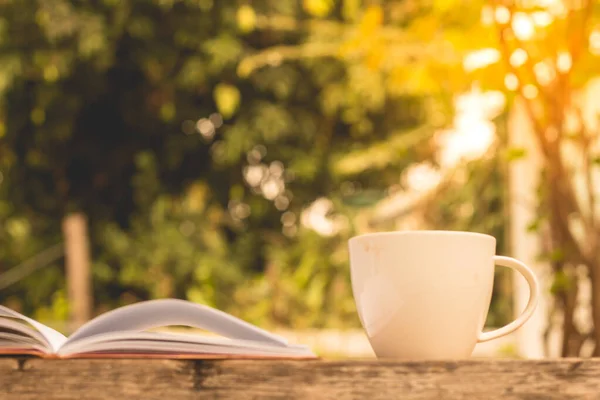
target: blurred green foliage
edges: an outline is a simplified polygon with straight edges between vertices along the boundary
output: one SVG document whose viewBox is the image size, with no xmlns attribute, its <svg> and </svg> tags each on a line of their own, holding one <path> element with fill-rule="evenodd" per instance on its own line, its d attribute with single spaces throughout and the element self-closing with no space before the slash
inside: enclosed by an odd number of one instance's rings
<svg viewBox="0 0 600 400">
<path fill-rule="evenodd" d="M 366 64 L 325 52 L 316 57 L 306 52 L 286 60 L 285 52 L 311 42 L 326 46 L 337 34 L 335 29 L 289 29 L 289 22 L 310 24 L 314 21 L 360 25 L 358 45 L 363 47 L 382 17 L 356 0 L 258 0 L 247 3 L 206 0 L 100 0 L 85 2 L 62 0 L 27 1 L 5 0 L 0 3 L 0 271 L 5 271 L 61 239 L 61 219 L 71 211 L 84 211 L 90 222 L 96 312 L 142 299 L 174 296 L 215 306 L 263 326 L 324 327 L 358 326 L 350 288 L 345 241 L 361 228 L 354 225 L 361 211 L 379 202 L 399 180 L 402 170 L 416 161 L 430 158 L 435 150 L 428 139 L 451 119 L 447 99 L 424 88 L 431 83 L 424 71 L 410 67 L 383 73 L 377 69 L 376 40 Z M 497 191 L 502 175 L 491 173 L 478 180 L 479 167 L 472 168 L 470 179 L 429 210 L 436 228 L 474 229 L 503 237 L 502 193 Z M 0 293 L 1 302 L 44 319 L 64 319 L 67 313 L 62 262 L 56 262 Z M 331 213 L 345 227 L 331 235 L 319 234 L 301 224 L 303 210 L 320 197 L 331 199 Z M 453 213 L 478 199 L 476 216 Z M 252 57 L 267 50 L 265 67 L 255 65 Z M 492 155 L 488 167 L 499 172 L 498 158 Z M 282 26 L 271 26 L 269 17 L 281 17 Z M 479 185 L 486 185 L 485 197 L 480 197 Z M 504 313 L 491 316 L 502 323 Z"/>
</svg>

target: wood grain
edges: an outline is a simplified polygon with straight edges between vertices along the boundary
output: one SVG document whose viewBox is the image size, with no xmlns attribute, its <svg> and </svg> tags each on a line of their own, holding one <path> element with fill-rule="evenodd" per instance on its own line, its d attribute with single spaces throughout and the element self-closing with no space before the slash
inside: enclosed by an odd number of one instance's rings
<svg viewBox="0 0 600 400">
<path fill-rule="evenodd" d="M 453 400 L 496 399 L 600 399 L 600 360 L 569 359 L 536 361 L 502 360 L 473 360 L 450 362 L 337 361 L 206 360 L 55 360 L 9 358 L 0 358 L 0 399 L 143 399 L 147 400 L 206 399 L 232 398 L 237 399 L 292 399 L 296 398 L 319 399 L 449 399 Z"/>
</svg>

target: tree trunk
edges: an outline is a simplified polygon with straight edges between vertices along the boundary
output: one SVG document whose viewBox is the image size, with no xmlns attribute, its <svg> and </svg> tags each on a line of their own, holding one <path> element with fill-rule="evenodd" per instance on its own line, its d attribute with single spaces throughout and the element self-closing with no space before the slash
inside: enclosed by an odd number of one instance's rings
<svg viewBox="0 0 600 400">
<path fill-rule="evenodd" d="M 596 269 L 590 266 L 590 276 L 592 288 L 591 289 L 591 308 L 593 323 L 593 338 L 595 346 L 592 356 L 595 357 L 600 357 L 600 275 Z"/>
<path fill-rule="evenodd" d="M 74 213 L 66 216 L 63 220 L 63 233 L 65 241 L 66 278 L 68 290 L 68 295 L 70 311 L 71 326 L 77 327 L 89 320 L 91 316 L 92 303 L 90 265 L 90 255 L 88 234 L 87 227 L 87 220 L 84 214 L 80 213 Z"/>
<path fill-rule="evenodd" d="M 575 357 L 579 356 L 581 344 L 579 339 L 581 336 L 574 323 L 574 317 L 577 304 L 577 282 L 573 282 L 566 288 L 562 288 L 560 292 L 555 295 L 561 306 L 563 313 L 562 340 L 561 351 L 561 357 Z M 564 270 L 566 266 L 562 266 L 555 269 L 556 270 Z"/>
</svg>

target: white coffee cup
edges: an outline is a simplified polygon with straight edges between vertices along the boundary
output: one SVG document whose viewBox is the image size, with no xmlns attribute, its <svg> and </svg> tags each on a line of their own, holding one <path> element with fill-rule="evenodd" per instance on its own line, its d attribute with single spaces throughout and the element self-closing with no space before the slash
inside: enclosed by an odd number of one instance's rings
<svg viewBox="0 0 600 400">
<path fill-rule="evenodd" d="M 512 258 L 496 256 L 496 239 L 492 236 L 470 232 L 448 231 L 398 231 L 367 234 L 351 238 L 349 242 L 352 288 L 359 317 L 375 354 L 381 358 L 420 359 L 453 359 L 470 357 L 477 342 L 484 342 L 509 334 L 523 325 L 532 315 L 537 305 L 539 294 L 539 287 L 534 273 L 523 263 Z M 521 273 L 529 283 L 530 297 L 526 308 L 516 320 L 501 328 L 482 333 L 491 301 L 495 265 L 509 267 Z"/>
</svg>

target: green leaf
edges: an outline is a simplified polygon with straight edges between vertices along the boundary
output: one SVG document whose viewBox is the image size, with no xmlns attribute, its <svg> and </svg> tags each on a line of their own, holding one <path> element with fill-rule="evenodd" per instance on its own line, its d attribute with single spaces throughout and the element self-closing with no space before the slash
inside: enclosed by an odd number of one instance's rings
<svg viewBox="0 0 600 400">
<path fill-rule="evenodd" d="M 189 58 L 185 63 L 177 77 L 178 84 L 183 88 L 187 90 L 194 91 L 205 84 L 207 79 L 206 62 L 202 57 L 195 56 Z"/>
<path fill-rule="evenodd" d="M 216 105 L 218 110 L 223 117 L 227 119 L 232 117 L 238 109 L 241 97 L 239 90 L 234 85 L 223 83 L 219 83 L 215 88 L 213 94 Z"/>
<path fill-rule="evenodd" d="M 361 0 L 343 0 L 342 12 L 343 16 L 346 20 L 353 21 L 358 17 L 360 12 Z"/>
<path fill-rule="evenodd" d="M 242 5 L 237 12 L 237 22 L 239 30 L 244 33 L 249 33 L 255 29 L 257 17 L 255 12 L 253 8 L 249 5 Z"/>
<path fill-rule="evenodd" d="M 234 67 L 238 62 L 243 50 L 241 40 L 242 39 L 230 34 L 222 34 L 217 37 L 205 40 L 202 45 L 202 49 L 210 56 L 210 70 L 216 75 L 222 73 L 224 68 Z"/>
<path fill-rule="evenodd" d="M 564 261 L 565 257 L 565 251 L 560 248 L 556 248 L 551 251 L 548 257 L 550 261 L 555 262 L 559 262 Z"/>
<path fill-rule="evenodd" d="M 541 219 L 537 218 L 529 224 L 527 225 L 526 230 L 529 233 L 535 233 L 539 232 L 541 223 Z"/>
<path fill-rule="evenodd" d="M 349 196 L 344 197 L 343 202 L 347 205 L 355 207 L 370 207 L 376 204 L 382 200 L 386 197 L 385 191 L 369 190 L 365 190 L 355 195 Z"/>
<path fill-rule="evenodd" d="M 305 11 L 309 14 L 313 16 L 322 18 L 326 16 L 330 13 L 332 9 L 334 4 L 333 0 L 303 0 L 303 7 Z"/>
<path fill-rule="evenodd" d="M 506 150 L 506 158 L 509 162 L 519 160 L 525 158 L 527 155 L 527 150 L 524 148 L 518 148 L 514 147 Z"/>
<path fill-rule="evenodd" d="M 555 273 L 553 281 L 550 290 L 552 294 L 557 294 L 567 292 L 572 288 L 572 279 L 566 274 L 564 270 L 560 270 Z"/>
<path fill-rule="evenodd" d="M 168 122 L 174 119 L 176 112 L 175 104 L 172 102 L 168 102 L 164 104 L 163 104 L 160 109 L 160 116 L 163 121 Z"/>
</svg>

